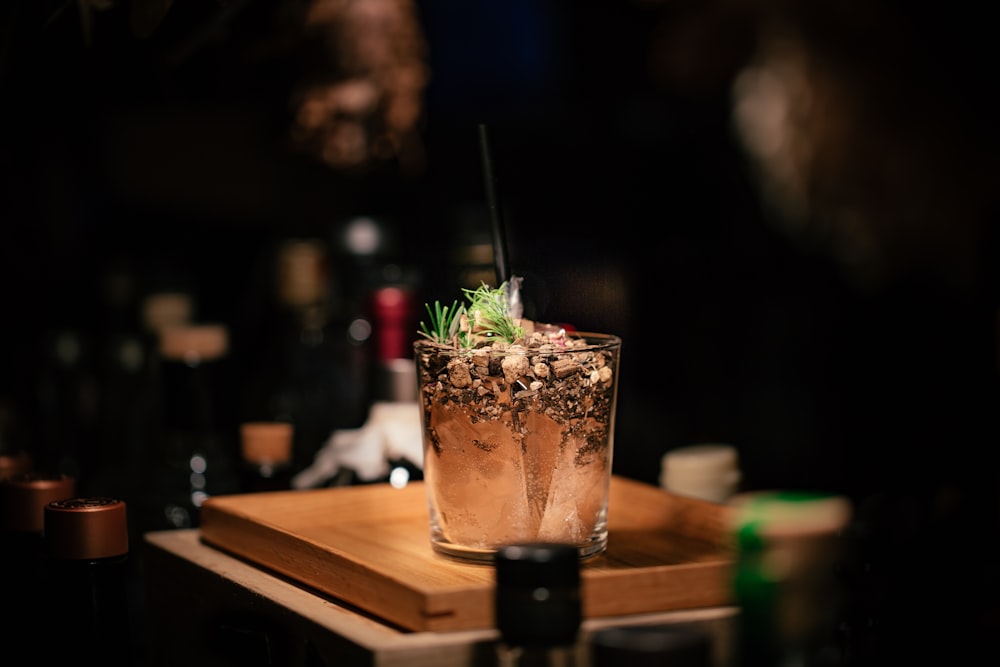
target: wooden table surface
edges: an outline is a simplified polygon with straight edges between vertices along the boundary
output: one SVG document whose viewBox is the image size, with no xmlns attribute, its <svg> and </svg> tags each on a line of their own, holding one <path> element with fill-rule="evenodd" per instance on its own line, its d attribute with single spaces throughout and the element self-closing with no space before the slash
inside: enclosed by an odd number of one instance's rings
<svg viewBox="0 0 1000 667">
<path fill-rule="evenodd" d="M 221 664 L 259 664 L 264 649 L 274 662 L 291 667 L 307 667 L 318 664 L 352 664 L 385 667 L 480 667 L 496 664 L 495 645 L 499 637 L 495 628 L 440 632 L 406 630 L 254 564 L 205 544 L 198 529 L 150 532 L 145 535 L 142 546 L 149 588 L 150 614 L 147 633 L 152 667 L 217 667 Z M 590 665 L 589 642 L 593 633 L 611 626 L 667 625 L 691 628 L 708 634 L 712 641 L 712 667 L 731 667 L 734 625 L 737 609 L 732 606 L 717 606 L 609 617 L 584 619 L 575 655 L 578 667 Z"/>
</svg>

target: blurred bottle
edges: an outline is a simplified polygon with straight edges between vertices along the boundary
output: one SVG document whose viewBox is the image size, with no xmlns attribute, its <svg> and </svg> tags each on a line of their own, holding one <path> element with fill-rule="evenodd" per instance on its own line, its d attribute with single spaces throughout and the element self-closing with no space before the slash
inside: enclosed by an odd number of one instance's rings
<svg viewBox="0 0 1000 667">
<path fill-rule="evenodd" d="M 138 414 L 131 419 L 136 422 L 134 432 L 141 438 L 143 445 L 139 447 L 141 453 L 147 451 L 146 443 L 149 439 L 149 422 L 155 418 L 163 356 L 161 350 L 163 332 L 170 328 L 190 326 L 195 323 L 196 301 L 194 293 L 177 288 L 150 291 L 143 296 L 140 307 L 140 328 L 145 365 L 143 369 L 141 400 L 138 406 Z"/>
<path fill-rule="evenodd" d="M 401 250 L 394 224 L 388 218 L 372 215 L 360 215 L 349 218 L 334 229 L 332 245 L 339 266 L 340 285 L 339 294 L 344 312 L 356 316 L 367 316 L 368 300 L 375 289 L 385 285 L 408 284 L 413 282 L 400 262 Z"/>
<path fill-rule="evenodd" d="M 497 551 L 494 562 L 496 583 L 495 618 L 500 637 L 497 647 L 497 662 L 500 667 L 572 667 L 585 662 L 578 653 L 577 640 L 582 620 L 580 565 L 577 549 L 570 545 L 538 543 L 506 546 Z"/>
<path fill-rule="evenodd" d="M 129 547 L 126 504 L 121 500 L 105 497 L 72 497 L 51 502 L 44 507 L 46 615 L 41 628 L 48 639 L 44 645 L 44 656 L 53 664 L 97 664 L 110 667 L 130 667 L 140 663 L 129 593 Z"/>
<path fill-rule="evenodd" d="M 12 475 L 27 471 L 33 468 L 34 463 L 27 446 L 27 434 L 21 420 L 19 407 L 13 399 L 0 395 L 0 481 Z"/>
<path fill-rule="evenodd" d="M 321 486 L 339 486 L 388 482 L 399 488 L 414 480 L 422 479 L 422 441 L 419 407 L 417 401 L 417 380 L 412 348 L 416 327 L 413 321 L 413 291 L 405 286 L 380 286 L 369 296 L 368 315 L 372 324 L 372 351 L 368 372 L 368 393 L 363 397 L 367 412 L 364 424 L 357 428 L 337 429 L 329 437 L 320 451 L 314 455 L 312 464 L 301 470 L 292 478 L 294 488 L 311 488 Z"/>
<path fill-rule="evenodd" d="M 39 469 L 63 472 L 80 480 L 83 469 L 91 463 L 90 459 L 98 449 L 99 395 L 92 336 L 85 325 L 71 322 L 50 330 L 42 336 L 35 390 L 38 415 L 31 418 L 38 432 L 32 436 L 32 458 Z"/>
<path fill-rule="evenodd" d="M 189 528 L 199 525 L 199 511 L 204 499 L 210 495 L 236 492 L 239 488 L 236 464 L 238 460 L 237 429 L 234 412 L 231 370 L 228 363 L 229 333 L 226 325 L 205 323 L 165 327 L 160 333 L 156 372 L 155 455 L 150 462 L 147 482 L 151 491 L 144 500 L 144 528 Z"/>
<path fill-rule="evenodd" d="M 101 449 L 99 462 L 90 470 L 87 484 L 79 489 L 80 494 L 106 493 L 125 498 L 135 498 L 133 520 L 136 530 L 141 529 L 140 521 L 151 527 L 164 527 L 161 520 L 149 524 L 143 511 L 144 505 L 140 498 L 151 494 L 150 478 L 138 472 L 155 469 L 159 464 L 157 444 L 162 435 L 159 429 L 160 371 L 160 333 L 168 327 L 191 324 L 194 313 L 194 295 L 173 287 L 139 293 L 138 276 L 123 276 L 113 271 L 107 278 L 108 283 L 102 340 L 100 417 Z"/>
<path fill-rule="evenodd" d="M 371 301 L 374 347 L 374 356 L 372 366 L 372 401 L 413 402 L 417 401 L 417 381 L 412 347 L 417 329 L 413 289 L 404 286 L 390 285 L 377 288 L 372 292 Z"/>
<path fill-rule="evenodd" d="M 411 481 L 423 479 L 422 464 L 422 440 L 419 429 L 418 386 L 412 346 L 417 331 L 413 288 L 401 285 L 387 285 L 375 289 L 371 298 L 373 322 L 374 356 L 372 363 L 372 394 L 369 401 L 369 422 L 378 415 L 396 421 L 389 425 L 400 436 L 385 447 L 389 472 L 385 480 L 400 486 Z M 413 434 L 409 440 L 402 440 L 408 432 Z"/>
<path fill-rule="evenodd" d="M 342 307 L 356 327 L 369 326 L 371 337 L 370 363 L 377 368 L 385 364 L 396 365 L 390 360 L 412 358 L 411 344 L 416 332 L 415 293 L 421 282 L 419 272 L 402 260 L 412 256 L 412 248 L 405 248 L 399 236 L 399 222 L 389 217 L 374 215 L 358 215 L 347 220 L 335 230 L 333 245 L 340 268 Z M 385 377 L 376 373 L 369 379 L 373 382 L 367 402 L 386 399 L 395 390 L 392 385 L 394 372 L 390 370 Z"/>
<path fill-rule="evenodd" d="M 846 551 L 842 536 L 851 516 L 851 504 L 846 498 L 830 494 L 783 491 L 760 491 L 736 495 L 731 501 L 737 550 L 733 579 L 734 600 L 740 609 L 737 628 L 737 664 L 746 667 L 774 667 L 778 666 L 827 667 L 843 664 L 843 652 L 837 628 L 844 601 L 843 591 L 837 581 L 840 562 Z"/>
<path fill-rule="evenodd" d="M 263 314 L 254 320 L 257 324 L 253 342 L 243 353 L 254 365 L 241 369 L 246 381 L 242 421 L 275 421 L 293 424 L 292 467 L 297 470 L 307 467 L 332 432 L 339 428 L 356 428 L 364 421 L 367 392 L 367 364 L 365 344 L 370 333 L 370 323 L 364 322 L 357 326 L 343 314 L 337 286 L 339 275 L 331 265 L 327 245 L 319 239 L 287 239 L 280 243 L 273 258 L 272 298 Z"/>
<path fill-rule="evenodd" d="M 6 633 L 15 644 L 4 646 L 15 655 L 31 654 L 37 646 L 44 646 L 41 628 L 49 609 L 45 594 L 42 563 L 45 555 L 44 544 L 44 508 L 50 502 L 72 497 L 76 494 L 76 480 L 62 473 L 21 472 L 0 480 L 0 533 L 3 537 L 0 552 L 0 572 L 3 579 L 3 601 Z M 21 652 L 15 651 L 19 647 L 24 648 Z"/>
<path fill-rule="evenodd" d="M 12 475 L 0 481 L 0 517 L 5 538 L 5 548 L 0 551 L 5 559 L 14 555 L 23 565 L 40 555 L 44 528 L 44 508 L 49 502 L 74 496 L 76 492 L 76 479 L 64 474 L 28 471 Z"/>
<path fill-rule="evenodd" d="M 688 626 L 659 624 L 655 625 L 633 625 L 602 629 L 594 632 L 590 640 L 591 659 L 589 664 L 593 667 L 709 667 L 712 663 L 712 653 L 711 638 L 707 632 Z"/>
<path fill-rule="evenodd" d="M 479 210 L 475 212 L 461 212 L 460 215 L 467 224 L 459 224 L 454 237 L 450 260 L 454 274 L 449 277 L 455 288 L 475 290 L 482 284 L 494 285 L 497 279 L 492 237 L 485 233 L 471 231 L 478 229 L 489 229 L 489 221 L 478 219 Z"/>
<path fill-rule="evenodd" d="M 292 424 L 281 422 L 250 422 L 240 425 L 242 463 L 243 471 L 241 488 L 245 492 L 260 492 L 289 489 L 291 485 L 291 475 L 292 445 L 294 428 Z"/>
<path fill-rule="evenodd" d="M 131 474 L 142 465 L 142 455 L 151 437 L 151 361 L 157 350 L 149 332 L 144 329 L 142 320 L 145 303 L 140 297 L 140 275 L 129 259 L 110 263 L 103 276 L 101 314 L 98 332 L 100 399 L 100 447 L 88 476 L 89 489 L 113 489 L 117 492 L 135 476 Z"/>
</svg>

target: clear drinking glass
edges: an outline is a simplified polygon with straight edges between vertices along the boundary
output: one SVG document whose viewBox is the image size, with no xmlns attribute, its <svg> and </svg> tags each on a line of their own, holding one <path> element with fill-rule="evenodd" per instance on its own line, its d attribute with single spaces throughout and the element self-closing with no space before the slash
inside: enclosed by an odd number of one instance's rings
<svg viewBox="0 0 1000 667">
<path fill-rule="evenodd" d="M 466 561 L 491 562 L 496 551 L 503 545 L 536 542 L 573 544 L 582 559 L 597 555 L 606 550 L 608 498 L 611 476 L 621 339 L 615 335 L 575 332 L 566 339 L 531 347 L 501 344 L 470 350 L 421 339 L 414 344 L 419 384 L 423 440 L 423 471 L 429 509 L 431 546 L 439 553 Z"/>
</svg>

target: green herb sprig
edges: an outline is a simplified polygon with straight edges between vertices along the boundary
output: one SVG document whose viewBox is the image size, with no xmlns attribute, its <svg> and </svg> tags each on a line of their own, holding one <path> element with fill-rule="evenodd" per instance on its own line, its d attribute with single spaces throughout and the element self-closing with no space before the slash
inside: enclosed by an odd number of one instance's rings
<svg viewBox="0 0 1000 667">
<path fill-rule="evenodd" d="M 458 304 L 457 300 L 449 307 L 435 300 L 433 309 L 430 304 L 425 304 L 430 323 L 421 320 L 419 334 L 437 343 L 470 348 L 480 342 L 498 339 L 508 343 L 513 343 L 524 336 L 523 327 L 517 325 L 510 312 L 505 283 L 494 289 L 483 283 L 477 289 L 462 289 L 469 302 L 467 306 Z"/>
<path fill-rule="evenodd" d="M 523 328 L 516 325 L 510 313 L 506 290 L 507 283 L 503 282 L 496 290 L 483 283 L 476 290 L 462 289 L 470 303 L 466 309 L 466 313 L 470 320 L 470 332 L 476 335 L 491 338 L 497 337 L 508 343 L 512 343 L 523 336 Z"/>
</svg>

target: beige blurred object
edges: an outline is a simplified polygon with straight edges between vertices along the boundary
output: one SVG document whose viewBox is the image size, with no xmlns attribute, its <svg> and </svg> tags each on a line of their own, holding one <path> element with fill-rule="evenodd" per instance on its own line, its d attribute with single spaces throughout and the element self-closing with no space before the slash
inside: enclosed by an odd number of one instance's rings
<svg viewBox="0 0 1000 667">
<path fill-rule="evenodd" d="M 166 327 L 161 333 L 160 342 L 160 352 L 162 357 L 170 359 L 199 362 L 224 357 L 228 352 L 229 343 L 228 328 L 223 324 L 202 324 L 200 325 L 182 325 Z"/>
<path fill-rule="evenodd" d="M 285 242 L 279 250 L 276 269 L 278 298 L 284 305 L 294 308 L 301 308 L 315 305 L 324 302 L 328 294 L 327 271 L 327 253 L 325 243 L 316 239 L 296 239 Z"/>
<path fill-rule="evenodd" d="M 733 517 L 737 527 L 753 522 L 758 530 L 765 538 L 803 538 L 836 535 L 846 527 L 852 516 L 852 504 L 846 497 L 832 494 L 782 491 L 754 491 L 735 495 L 727 504 L 735 510 Z"/>
<path fill-rule="evenodd" d="M 453 250 L 451 258 L 458 270 L 458 283 L 460 288 L 474 290 L 483 283 L 490 284 L 495 280 L 496 272 L 493 247 L 489 241 L 482 241 L 459 246 Z"/>
<path fill-rule="evenodd" d="M 342 429 L 334 431 L 316 455 L 311 465 L 295 475 L 290 484 L 295 489 L 318 488 L 331 483 L 343 469 L 351 471 L 363 482 L 370 482 L 384 477 L 390 473 L 390 461 L 405 460 L 420 469 L 423 464 L 422 436 L 419 403 L 414 402 L 377 402 L 372 404 L 366 422 L 359 429 Z"/>
<path fill-rule="evenodd" d="M 419 169 L 423 163 L 423 150 L 418 125 L 423 113 L 423 93 L 429 78 L 424 37 L 413 0 L 313 0 L 306 10 L 304 26 L 307 38 L 315 40 L 320 58 L 314 62 L 315 71 L 304 76 L 292 102 L 295 118 L 291 133 L 292 142 L 301 150 L 336 168 L 363 168 L 377 162 L 395 159 L 406 169 Z"/>
<path fill-rule="evenodd" d="M 193 314 L 194 306 L 191 295 L 183 292 L 154 292 L 145 297 L 142 306 L 142 315 L 143 323 L 147 331 L 158 334 L 167 327 L 186 324 L 190 322 Z"/>
<path fill-rule="evenodd" d="M 283 422 L 249 422 L 241 425 L 241 444 L 243 458 L 250 463 L 268 465 L 285 464 L 291 460 L 292 441 L 294 429 L 292 424 Z"/>
<path fill-rule="evenodd" d="M 720 443 L 701 443 L 668 451 L 661 459 L 660 485 L 664 490 L 681 495 L 716 502 L 724 502 L 737 492 L 742 476 L 739 466 L 738 455 L 734 446 Z"/>
</svg>

